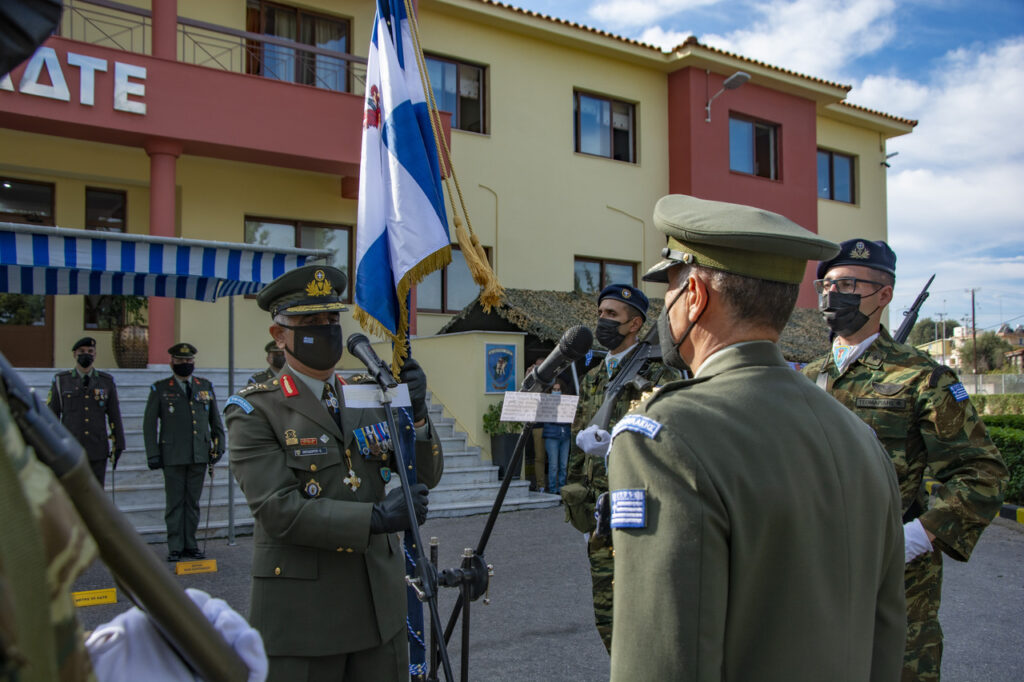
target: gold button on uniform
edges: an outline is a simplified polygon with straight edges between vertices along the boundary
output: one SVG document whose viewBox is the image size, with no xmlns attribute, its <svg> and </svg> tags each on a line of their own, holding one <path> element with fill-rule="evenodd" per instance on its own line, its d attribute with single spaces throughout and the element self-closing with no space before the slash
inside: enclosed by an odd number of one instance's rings
<svg viewBox="0 0 1024 682">
<path fill-rule="evenodd" d="M 343 547 L 338 547 L 337 550 L 337 552 L 341 552 L 345 551 L 345 548 Z"/>
<path fill-rule="evenodd" d="M 310 470 L 314 472 L 317 471 L 317 466 L 314 464 L 310 464 Z"/>
<path fill-rule="evenodd" d="M 281 570 L 280 567 L 275 567 L 274 571 L 275 575 L 279 575 L 281 574 Z"/>
</svg>

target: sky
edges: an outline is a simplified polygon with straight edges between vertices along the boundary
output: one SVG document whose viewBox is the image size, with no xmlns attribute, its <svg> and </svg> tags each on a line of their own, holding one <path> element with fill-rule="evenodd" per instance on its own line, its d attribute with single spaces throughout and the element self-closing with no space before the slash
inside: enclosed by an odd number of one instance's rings
<svg viewBox="0 0 1024 682">
<path fill-rule="evenodd" d="M 669 49 L 694 34 L 701 43 L 804 74 L 851 86 L 847 102 L 919 122 L 912 134 L 888 140 L 891 166 L 888 171 L 888 241 L 897 254 L 897 284 L 889 318 L 895 329 L 931 273 L 936 275 L 920 317 L 955 320 L 970 327 L 972 289 L 977 330 L 996 330 L 1002 322 L 1024 326 L 1024 0 L 503 0 L 514 5 Z"/>
</svg>

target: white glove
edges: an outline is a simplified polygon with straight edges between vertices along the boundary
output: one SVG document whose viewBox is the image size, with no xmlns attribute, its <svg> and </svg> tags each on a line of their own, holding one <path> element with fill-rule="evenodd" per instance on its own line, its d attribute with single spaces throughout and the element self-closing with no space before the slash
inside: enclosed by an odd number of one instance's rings
<svg viewBox="0 0 1024 682">
<path fill-rule="evenodd" d="M 905 563 L 908 563 L 915 558 L 932 550 L 933 548 L 925 530 L 919 519 L 915 519 L 904 524 L 905 554 Z"/>
<path fill-rule="evenodd" d="M 85 643 L 91 658 L 96 677 L 101 682 L 145 680 L 149 682 L 176 682 L 196 679 L 159 633 L 148 616 L 137 607 L 133 607 L 93 631 Z M 268 662 L 259 632 L 249 626 L 245 619 L 219 598 L 212 598 L 205 592 L 191 588 L 185 591 L 216 629 L 238 654 L 249 669 L 248 682 L 264 682 L 268 672 Z"/>
<path fill-rule="evenodd" d="M 577 433 L 576 442 L 577 446 L 590 456 L 606 458 L 610 448 L 611 442 L 611 435 L 605 430 L 600 428 L 596 425 L 592 425 Z"/>
</svg>

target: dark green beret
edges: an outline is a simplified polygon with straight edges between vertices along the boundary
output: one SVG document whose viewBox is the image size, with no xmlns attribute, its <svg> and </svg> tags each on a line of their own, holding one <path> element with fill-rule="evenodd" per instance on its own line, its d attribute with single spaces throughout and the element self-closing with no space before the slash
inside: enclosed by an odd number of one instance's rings
<svg viewBox="0 0 1024 682">
<path fill-rule="evenodd" d="M 89 346 L 96 347 L 96 340 L 92 337 L 83 337 L 74 343 L 71 350 L 74 352 L 79 348 L 85 346 Z"/>
<path fill-rule="evenodd" d="M 807 230 L 782 215 L 750 206 L 700 199 L 685 195 L 668 195 L 658 200 L 654 212 L 654 225 L 668 237 L 668 245 L 662 252 L 663 259 L 644 275 L 644 281 L 667 282 L 667 270 L 675 264 L 692 264 L 756 278 L 787 283 L 800 283 L 804 275 L 807 261 L 829 259 L 839 251 L 838 245 Z"/>
<path fill-rule="evenodd" d="M 265 349 L 265 353 L 278 352 L 284 352 L 283 349 L 277 348 L 276 341 L 272 340 L 266 344 Z"/>
<path fill-rule="evenodd" d="M 307 265 L 282 274 L 260 291 L 257 297 L 257 303 L 261 309 L 269 311 L 273 317 L 278 314 L 293 316 L 347 310 L 346 306 L 341 302 L 347 283 L 347 277 L 344 272 L 335 267 L 322 265 Z"/>
<path fill-rule="evenodd" d="M 168 349 L 168 353 L 174 358 L 185 358 L 189 359 L 193 358 L 198 351 L 196 347 L 191 344 L 183 342 L 181 342 L 172 346 Z"/>
<path fill-rule="evenodd" d="M 895 277 L 896 255 L 885 241 L 872 241 L 861 238 L 856 238 L 841 242 L 839 253 L 831 259 L 820 263 L 817 269 L 817 278 L 822 279 L 831 268 L 842 265 L 857 265 L 885 272 Z"/>
</svg>

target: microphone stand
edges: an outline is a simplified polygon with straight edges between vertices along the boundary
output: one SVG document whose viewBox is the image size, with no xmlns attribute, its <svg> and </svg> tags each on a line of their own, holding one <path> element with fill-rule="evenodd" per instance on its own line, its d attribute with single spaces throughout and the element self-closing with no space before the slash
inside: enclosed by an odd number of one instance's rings
<svg viewBox="0 0 1024 682">
<path fill-rule="evenodd" d="M 475 600 L 486 591 L 488 579 L 492 574 L 492 567 L 484 563 L 483 555 L 512 479 L 512 472 L 519 470 L 525 448 L 527 436 L 535 426 L 535 423 L 525 423 L 517 440 L 511 460 L 507 466 L 505 475 L 495 499 L 475 551 L 471 549 L 464 550 L 462 567 L 458 572 L 447 569 L 441 573 L 442 583 L 446 586 L 456 586 L 446 584 L 458 580 L 462 589 L 454 606 L 442 639 L 436 642 L 443 653 L 456 625 L 460 612 L 463 616 L 462 633 L 462 682 L 468 681 L 469 614 L 469 601 Z M 433 656 L 431 660 L 430 680 L 437 680 Z M 489 602 L 485 597 L 484 604 Z"/>
<path fill-rule="evenodd" d="M 396 459 L 398 463 L 398 474 L 401 482 L 409 520 L 409 524 L 416 548 L 416 563 L 418 576 L 414 578 L 406 577 L 406 583 L 415 590 L 420 601 L 428 602 L 432 629 L 440 630 L 440 619 L 437 602 L 436 578 L 425 556 L 409 485 L 405 458 L 401 448 L 401 441 L 392 406 L 392 399 L 388 392 L 386 384 L 378 374 L 377 383 L 381 390 L 381 403 L 385 408 L 389 431 L 392 435 Z M 446 678 L 450 682 L 455 682 L 445 642 L 438 642 L 441 660 Z"/>
</svg>

